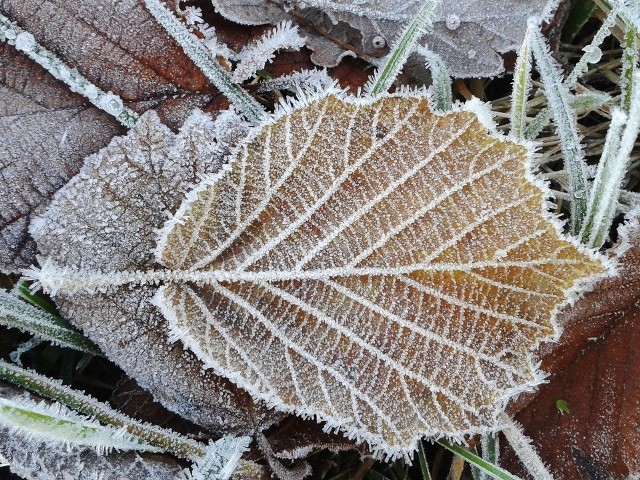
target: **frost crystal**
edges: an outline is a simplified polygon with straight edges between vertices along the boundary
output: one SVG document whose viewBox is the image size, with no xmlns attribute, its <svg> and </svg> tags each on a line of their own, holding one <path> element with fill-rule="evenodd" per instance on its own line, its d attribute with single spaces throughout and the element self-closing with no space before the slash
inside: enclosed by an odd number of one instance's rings
<svg viewBox="0 0 640 480">
<path fill-rule="evenodd" d="M 286 21 L 280 23 L 273 29 L 258 40 L 257 42 L 247 45 L 237 56 L 239 63 L 233 73 L 232 77 L 236 82 L 240 83 L 252 77 L 257 71 L 261 69 L 274 58 L 275 52 L 281 49 L 299 49 L 305 46 L 305 39 L 299 35 L 297 26 L 293 26 L 290 21 Z"/>
</svg>

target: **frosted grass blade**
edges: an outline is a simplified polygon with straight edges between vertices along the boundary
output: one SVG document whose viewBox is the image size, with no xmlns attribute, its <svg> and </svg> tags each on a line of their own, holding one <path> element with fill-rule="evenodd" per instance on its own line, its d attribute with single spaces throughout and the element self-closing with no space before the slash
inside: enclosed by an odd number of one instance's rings
<svg viewBox="0 0 640 480">
<path fill-rule="evenodd" d="M 514 75 L 511 103 L 511 136 L 519 140 L 524 138 L 524 130 L 525 126 L 527 98 L 531 87 L 531 74 L 530 27 L 528 27 L 521 47 L 518 53 Z"/>
<path fill-rule="evenodd" d="M 124 106 L 122 99 L 118 96 L 111 92 L 104 92 L 75 70 L 67 66 L 60 58 L 36 42 L 32 34 L 20 28 L 16 24 L 0 13 L 0 41 L 5 41 L 20 51 L 24 53 L 50 73 L 52 76 L 68 85 L 71 90 L 84 96 L 94 105 L 116 118 L 123 125 L 130 129 L 138 121 L 139 117 L 136 113 Z"/>
<path fill-rule="evenodd" d="M 424 1 L 414 20 L 403 32 L 399 39 L 385 59 L 383 65 L 369 82 L 366 90 L 372 97 L 376 97 L 388 91 L 391 86 L 404 65 L 407 59 L 414 49 L 418 40 L 423 33 L 441 0 L 424 0 Z"/>
<path fill-rule="evenodd" d="M 101 351 L 89 340 L 69 325 L 61 318 L 30 305 L 0 288 L 0 323 L 10 328 L 16 328 L 22 331 L 26 331 L 43 339 L 50 341 L 55 344 L 95 355 L 101 355 Z"/>
<path fill-rule="evenodd" d="M 252 97 L 231 79 L 230 75 L 224 70 L 206 47 L 192 34 L 184 27 L 180 21 L 157 0 L 145 0 L 145 4 L 149 11 L 165 29 L 178 43 L 189 57 L 202 71 L 220 91 L 224 95 L 230 100 L 237 109 L 245 115 L 247 119 L 253 123 L 260 123 L 266 114 L 264 108 Z"/>
<path fill-rule="evenodd" d="M 578 135 L 576 115 L 569 105 L 569 92 L 567 86 L 562 83 L 561 71 L 555 60 L 552 58 L 545 40 L 537 27 L 531 31 L 532 50 L 540 72 L 560 140 L 563 155 L 568 178 L 568 189 L 572 198 L 571 205 L 571 230 L 575 235 L 581 230 L 587 207 L 587 178 L 583 152 Z"/>
</svg>

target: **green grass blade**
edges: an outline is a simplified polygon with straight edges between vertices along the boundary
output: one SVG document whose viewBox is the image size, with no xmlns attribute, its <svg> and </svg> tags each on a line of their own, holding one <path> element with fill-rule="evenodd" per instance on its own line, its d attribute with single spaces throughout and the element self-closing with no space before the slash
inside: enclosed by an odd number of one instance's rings
<svg viewBox="0 0 640 480">
<path fill-rule="evenodd" d="M 562 42 L 567 43 L 571 43 L 593 14 L 597 7 L 595 3 L 591 0 L 575 0 L 571 2 L 571 8 L 562 31 Z"/>
<path fill-rule="evenodd" d="M 206 454 L 206 447 L 198 442 L 182 436 L 170 430 L 143 423 L 128 417 L 87 395 L 63 385 L 59 382 L 34 372 L 0 360 L 0 379 L 22 387 L 39 395 L 53 400 L 99 421 L 104 424 L 113 426 L 141 439 L 150 444 L 158 447 L 181 458 L 196 459 L 203 458 Z"/>
<path fill-rule="evenodd" d="M 398 41 L 393 47 L 390 52 L 385 58 L 382 66 L 370 81 L 365 89 L 372 97 L 376 97 L 388 91 L 399 73 L 402 69 L 407 59 L 414 49 L 418 40 L 424 32 L 441 0 L 424 0 L 420 9 L 417 13 L 415 18 L 403 32 Z"/>
<path fill-rule="evenodd" d="M 189 57 L 212 82 L 251 123 L 258 124 L 263 120 L 266 114 L 265 109 L 250 95 L 241 87 L 234 82 L 229 74 L 218 62 L 207 48 L 192 34 L 182 24 L 178 19 L 157 0 L 145 0 L 146 7 L 159 23 L 177 42 Z"/>
<path fill-rule="evenodd" d="M 621 102 L 624 113 L 629 114 L 633 105 L 632 98 L 634 83 L 634 75 L 637 70 L 638 56 L 637 40 L 638 32 L 633 26 L 627 25 L 624 36 L 623 55 L 622 71 L 620 83 L 621 97 Z"/>
<path fill-rule="evenodd" d="M 619 9 L 615 7 L 607 16 L 594 36 L 590 44 L 583 49 L 585 52 L 563 84 L 568 89 L 574 88 L 578 80 L 588 69 L 588 64 L 593 62 L 599 56 L 600 46 L 605 39 L 610 35 L 611 29 L 615 24 Z M 548 108 L 544 108 L 539 112 L 526 129 L 524 135 L 526 139 L 534 139 L 538 136 L 540 132 L 548 123 L 551 118 L 551 113 Z"/>
<path fill-rule="evenodd" d="M 149 444 L 136 437 L 111 426 L 105 426 L 90 418 L 81 416 L 59 404 L 46 405 L 22 398 L 19 402 L 4 398 L 0 398 L 0 424 L 41 438 L 48 441 L 66 445 L 74 445 L 82 447 L 93 447 L 100 453 L 107 453 L 113 450 L 132 450 L 152 452 L 162 452 L 161 448 Z"/>
<path fill-rule="evenodd" d="M 577 130 L 577 121 L 575 113 L 569 105 L 569 92 L 567 86 L 563 84 L 559 64 L 552 58 L 545 40 L 537 26 L 531 30 L 531 43 L 532 51 L 544 84 L 545 90 L 560 141 L 568 180 L 568 191 L 572 198 L 571 205 L 571 232 L 577 235 L 580 231 L 586 214 L 588 193 L 586 167 L 584 156 Z"/>
<path fill-rule="evenodd" d="M 427 66 L 430 70 L 432 79 L 432 84 L 431 88 L 433 105 L 433 109 L 437 111 L 444 112 L 451 110 L 453 101 L 452 94 L 452 83 L 451 78 L 441 57 L 434 52 L 422 46 L 418 45 L 416 49 L 425 59 Z"/>
<path fill-rule="evenodd" d="M 510 115 L 511 121 L 511 128 L 510 135 L 517 140 L 522 140 L 524 137 L 527 103 L 528 96 L 531 85 L 531 62 L 530 39 L 530 31 L 531 27 L 528 27 L 521 47 L 518 53 L 514 74 L 511 103 L 511 111 Z"/>
<path fill-rule="evenodd" d="M 640 126 L 640 108 L 632 108 L 627 116 L 621 109 L 613 109 L 612 118 L 600 161 L 598 165 L 589 200 L 587 215 L 581 235 L 581 240 L 588 245 L 595 248 L 600 248 L 607 239 L 614 217 L 620 194 L 622 183 L 627 170 L 631 154 Z M 631 105 L 640 105 L 640 72 L 636 72 L 631 82 L 634 86 L 631 101 Z"/>
<path fill-rule="evenodd" d="M 501 480 L 521 480 L 519 477 L 515 476 L 503 469 L 489 462 L 460 446 L 452 444 L 446 440 L 441 439 L 437 441 L 437 443 L 447 449 L 465 459 L 471 465 L 476 467 L 491 476 L 491 478 L 495 478 Z"/>
<path fill-rule="evenodd" d="M 431 480 L 431 476 L 426 457 L 424 449 L 424 446 L 422 441 L 419 442 L 418 457 L 419 461 L 423 480 Z"/>
<path fill-rule="evenodd" d="M 70 348 L 94 355 L 103 355 L 99 348 L 79 332 L 74 329 L 60 317 L 44 311 L 27 303 L 2 289 L 0 289 L 0 324 L 11 328 L 15 328 L 32 334 L 40 338 L 51 342 L 57 345 Z"/>
</svg>

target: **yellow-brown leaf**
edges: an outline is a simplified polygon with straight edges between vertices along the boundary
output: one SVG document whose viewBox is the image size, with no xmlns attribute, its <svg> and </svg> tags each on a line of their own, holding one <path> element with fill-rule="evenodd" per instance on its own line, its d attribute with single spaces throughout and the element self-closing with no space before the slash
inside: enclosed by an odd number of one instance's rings
<svg viewBox="0 0 640 480">
<path fill-rule="evenodd" d="M 175 334 L 210 367 L 279 409 L 316 417 L 388 455 L 397 457 L 416 447 L 417 439 L 424 435 L 457 437 L 495 427 L 495 417 L 509 397 L 541 381 L 530 355 L 531 348 L 554 332 L 552 315 L 578 280 L 603 273 L 601 260 L 558 235 L 556 227 L 543 212 L 545 193 L 529 179 L 528 148 L 489 133 L 472 110 L 440 115 L 431 113 L 423 96 L 401 95 L 371 101 L 328 96 L 287 113 L 268 124 L 236 153 L 229 169 L 195 189 L 166 227 L 158 249 L 159 260 L 177 273 L 187 271 L 193 282 L 177 281 L 163 286 L 157 299 Z"/>
</svg>

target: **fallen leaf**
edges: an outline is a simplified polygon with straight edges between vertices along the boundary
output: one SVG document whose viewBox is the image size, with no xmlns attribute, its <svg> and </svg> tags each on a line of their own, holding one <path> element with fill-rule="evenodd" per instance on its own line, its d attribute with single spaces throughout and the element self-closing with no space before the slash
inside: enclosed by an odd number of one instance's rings
<svg viewBox="0 0 640 480">
<path fill-rule="evenodd" d="M 64 1 L 0 0 L 0 10 L 32 34 L 43 45 L 54 52 L 105 91 L 112 91 L 123 97 L 129 107 L 139 112 L 155 108 L 166 125 L 177 128 L 195 108 L 204 107 L 217 97 L 207 79 L 137 0 Z M 79 171 L 83 158 L 105 146 L 114 135 L 124 133 L 116 121 L 90 105 L 86 99 L 73 93 L 40 67 L 6 44 L 1 44 L 0 52 L 0 195 L 5 201 L 0 212 L 0 270 L 7 272 L 16 271 L 34 263 L 35 247 L 27 232 L 31 216 L 47 203 L 53 194 Z"/>
<path fill-rule="evenodd" d="M 56 194 L 48 209 L 32 223 L 32 232 L 41 253 L 65 266 L 84 266 L 95 269 L 121 269 L 152 268 L 157 229 L 162 226 L 168 212 L 176 209 L 185 193 L 200 176 L 216 172 L 232 143 L 245 133 L 245 127 L 234 115 L 222 114 L 216 122 L 201 112 L 195 111 L 178 134 L 172 133 L 153 112 L 148 112 L 126 136 L 114 138 L 107 148 L 87 158 L 80 172 Z M 64 316 L 97 344 L 105 354 L 168 409 L 212 431 L 252 432 L 254 423 L 269 423 L 279 418 L 270 413 L 267 422 L 259 419 L 266 416 L 266 409 L 254 404 L 248 395 L 226 380 L 202 369 L 200 361 L 169 340 L 164 319 L 149 302 L 156 289 L 152 287 L 138 288 L 124 287 L 107 295 L 77 295 L 72 298 L 57 296 L 56 302 Z"/>
<path fill-rule="evenodd" d="M 39 43 L 56 52 L 66 64 L 72 66 L 105 91 L 112 91 L 127 101 L 135 102 L 158 97 L 190 92 L 205 92 L 211 86 L 202 72 L 198 69 L 144 7 L 144 2 L 136 0 L 44 0 L 0 0 L 0 9 L 8 17 L 33 35 Z"/>
<path fill-rule="evenodd" d="M 422 4 L 422 0 L 410 0 L 402 2 L 383 0 L 356 3 L 321 0 L 212 0 L 219 13 L 237 23 L 254 25 L 291 20 L 299 24 L 307 36 L 309 48 L 314 51 L 311 59 L 320 66 L 333 67 L 346 55 L 356 55 L 374 63 L 388 51 L 388 46 L 401 32 L 405 24 L 411 21 Z M 494 2 L 487 0 L 475 0 L 460 2 L 449 0 L 441 3 L 435 15 L 432 27 L 421 41 L 443 58 L 451 75 L 458 78 L 495 76 L 504 72 L 502 54 L 516 51 L 522 42 L 528 17 L 540 15 L 557 2 L 543 0 L 527 1 L 513 0 L 496 10 Z"/>
<path fill-rule="evenodd" d="M 542 213 L 545 193 L 530 181 L 527 148 L 490 134 L 471 110 L 442 115 L 430 114 L 425 96 L 400 95 L 373 101 L 329 96 L 283 114 L 242 145 L 223 172 L 199 183 L 164 228 L 157 247 L 158 260 L 169 270 L 155 273 L 77 271 L 62 273 L 69 288 L 101 288 L 133 281 L 166 280 L 154 300 L 169 322 L 172 338 L 178 338 L 209 367 L 279 410 L 316 417 L 391 458 L 407 454 L 422 436 L 447 436 L 456 439 L 494 427 L 495 418 L 509 398 L 541 381 L 529 350 L 553 333 L 552 313 L 579 279 L 603 273 L 600 259 L 557 235 L 556 226 Z"/>
<path fill-rule="evenodd" d="M 589 478 L 623 478 L 640 472 L 640 357 L 637 352 L 640 340 L 640 229 L 637 211 L 620 233 L 623 242 L 613 251 L 619 262 L 618 276 L 601 281 L 575 305 L 564 309 L 557 319 L 564 330 L 558 344 L 548 344 L 541 349 L 542 369 L 551 373 L 548 384 L 542 386 L 528 401 L 528 405 L 517 414 L 517 418 L 545 461 L 559 477 L 567 480 Z M 570 412 L 563 415 L 557 409 L 555 403 L 560 399 L 566 402 Z M 517 468 L 517 462 L 509 456 L 507 466 Z"/>
<path fill-rule="evenodd" d="M 6 44 L 0 44 L 0 148 L 0 196 L 3 200 L 0 209 L 0 271 L 13 271 L 31 265 L 35 260 L 35 245 L 28 235 L 28 227 L 32 215 L 46 205 L 53 194 L 78 172 L 85 156 L 96 151 L 107 144 L 114 134 L 123 133 L 123 128 L 109 115 L 90 105 L 88 101 L 79 95 L 70 93 L 65 85 L 53 78 L 39 66 L 22 55 Z"/>
</svg>

